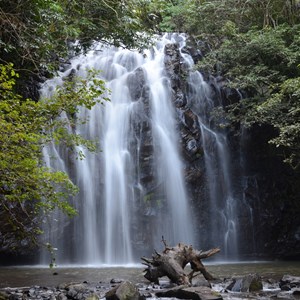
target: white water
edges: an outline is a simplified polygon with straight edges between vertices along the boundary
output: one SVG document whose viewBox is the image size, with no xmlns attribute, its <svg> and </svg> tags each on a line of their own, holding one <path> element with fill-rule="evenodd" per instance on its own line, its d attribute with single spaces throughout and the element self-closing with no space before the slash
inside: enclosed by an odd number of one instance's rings
<svg viewBox="0 0 300 300">
<path fill-rule="evenodd" d="M 220 99 L 212 99 L 212 93 L 211 88 L 208 83 L 204 81 L 203 76 L 197 71 L 193 71 L 193 62 L 189 59 L 185 60 L 191 70 L 189 81 L 190 89 L 188 93 L 188 104 L 193 112 L 198 116 L 198 120 L 201 132 L 202 145 L 204 153 L 207 185 L 210 202 L 210 217 L 211 223 L 207 225 L 210 236 L 210 241 L 212 245 L 220 245 L 225 259 L 233 257 L 237 260 L 238 246 L 238 231 L 236 217 L 236 204 L 237 200 L 233 193 L 232 181 L 233 181 L 230 156 L 225 133 L 215 128 L 212 124 L 210 114 L 215 105 L 214 103 Z"/>
<path fill-rule="evenodd" d="M 166 216 L 162 216 L 163 221 L 161 226 L 165 227 L 160 231 L 171 245 L 178 242 L 193 243 L 194 240 L 191 217 L 189 212 L 187 195 L 186 195 L 182 164 L 180 160 L 178 146 L 177 144 L 179 139 L 176 129 L 174 110 L 171 101 L 171 89 L 168 82 L 168 79 L 163 77 L 163 47 L 161 44 L 159 48 L 155 48 L 155 60 L 147 62 L 144 67 L 151 94 L 152 106 L 152 121 L 153 135 L 155 150 L 155 158 L 156 160 L 158 181 L 163 183 L 163 189 L 168 205 L 169 212 Z"/>
<path fill-rule="evenodd" d="M 171 102 L 169 80 L 164 76 L 163 53 L 164 45 L 171 42 L 165 36 L 154 50 L 142 54 L 122 49 L 102 48 L 98 46 L 96 50 L 72 60 L 70 69 L 56 78 L 45 83 L 42 90 L 42 95 L 49 95 L 55 86 L 61 83 L 61 78 L 68 75 L 72 69 L 79 70 L 77 75 L 84 76 L 86 68 L 102 69 L 101 77 L 108 82 L 107 86 L 111 91 L 110 101 L 103 106 L 98 105 L 90 111 L 82 110 L 80 116 L 87 116 L 90 122 L 86 125 L 78 127 L 76 131 L 84 136 L 99 141 L 102 152 L 97 154 L 85 153 L 86 157 L 84 161 L 71 159 L 68 153 L 59 152 L 51 147 L 45 150 L 44 155 L 48 165 L 67 171 L 80 189 L 79 195 L 74 199 L 74 203 L 80 214 L 69 224 L 57 224 L 50 221 L 48 238 L 50 243 L 58 249 L 57 264 L 73 263 L 91 265 L 132 263 L 139 260 L 137 246 L 142 243 L 142 249 L 152 252 L 154 246 L 160 243 L 162 234 L 171 245 L 178 242 L 193 243 L 195 239 L 183 174 L 183 170 L 178 148 L 179 139 L 175 124 L 175 113 Z M 141 179 L 140 165 L 147 159 L 142 156 L 142 130 L 138 131 L 136 126 L 144 127 L 147 122 L 153 149 L 153 161 L 149 163 L 149 169 L 156 185 L 151 191 Z M 141 68 L 149 96 L 149 114 L 140 110 L 144 105 L 141 98 L 133 100 L 129 84 L 129 78 L 137 69 Z M 149 205 L 149 212 L 142 216 L 137 208 Z M 54 155 L 58 157 L 54 166 L 49 157 Z M 148 204 L 149 197 L 154 199 Z"/>
</svg>

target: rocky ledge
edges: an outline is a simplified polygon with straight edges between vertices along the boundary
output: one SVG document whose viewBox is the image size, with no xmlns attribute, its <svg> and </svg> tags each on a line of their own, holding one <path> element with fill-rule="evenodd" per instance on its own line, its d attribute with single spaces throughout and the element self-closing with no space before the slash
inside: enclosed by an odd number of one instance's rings
<svg viewBox="0 0 300 300">
<path fill-rule="evenodd" d="M 166 281 L 160 282 L 160 285 L 150 284 L 134 284 L 129 281 L 124 281 L 121 279 L 112 279 L 109 284 L 101 282 L 97 285 L 87 282 L 62 284 L 54 288 L 37 286 L 27 287 L 11 288 L 7 287 L 0 290 L 0 300 L 15 300 L 34 299 L 65 300 L 69 299 L 86 300 L 106 299 L 109 300 L 132 300 L 155 299 L 167 299 L 165 298 L 179 299 L 213 300 L 224 299 L 299 299 L 300 295 L 300 277 L 285 275 L 279 282 L 272 279 L 263 279 L 257 274 L 251 274 L 242 277 L 219 280 L 211 282 L 203 281 L 195 279 L 192 286 L 175 286 Z"/>
</svg>

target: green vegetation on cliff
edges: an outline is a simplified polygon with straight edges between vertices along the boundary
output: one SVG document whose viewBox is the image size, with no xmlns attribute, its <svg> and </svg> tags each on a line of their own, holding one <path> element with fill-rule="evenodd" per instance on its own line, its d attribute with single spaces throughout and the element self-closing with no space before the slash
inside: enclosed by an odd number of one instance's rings
<svg viewBox="0 0 300 300">
<path fill-rule="evenodd" d="M 131 0 L 93 0 L 81 1 L 51 0 L 11 0 L 9 1 L 0 1 L 0 51 L 1 63 L 5 63 L 14 62 L 14 66 L 20 71 L 24 70 L 34 72 L 41 71 L 41 68 L 51 70 L 57 66 L 60 60 L 68 56 L 70 50 L 77 51 L 88 48 L 95 40 L 113 44 L 118 46 L 121 45 L 131 47 L 141 45 L 143 41 L 142 37 L 136 32 L 144 30 L 134 8 L 138 2 Z M 76 41 L 76 45 L 72 44 Z"/>
<path fill-rule="evenodd" d="M 280 148 L 283 159 L 295 169 L 300 168 L 300 120 L 299 116 L 300 106 L 299 90 L 300 70 L 300 1 L 296 0 L 179 0 L 175 1 L 168 1 L 164 9 L 159 12 L 162 20 L 160 25 L 162 30 L 173 30 L 186 32 L 201 42 L 200 46 L 205 58 L 199 62 L 198 67 L 200 71 L 209 72 L 217 76 L 223 76 L 227 81 L 229 87 L 241 89 L 246 97 L 240 102 L 225 108 L 227 117 L 234 124 L 238 123 L 248 127 L 254 124 L 266 124 L 272 126 L 277 132 L 277 136 L 269 142 Z M 152 5 L 153 14 L 160 9 L 162 1 L 153 1 Z"/>
<path fill-rule="evenodd" d="M 88 89 L 86 80 L 78 79 L 71 82 L 67 81 L 64 86 L 60 87 L 51 99 L 43 99 L 37 102 L 29 99 L 24 99 L 13 91 L 15 80 L 19 76 L 14 70 L 12 64 L 4 66 L 0 64 L 0 128 L 1 132 L 0 147 L 0 214 L 2 222 L 1 231 L 1 242 L 18 240 L 24 243 L 36 243 L 37 236 L 42 233 L 40 223 L 46 214 L 56 208 L 71 216 L 77 213 L 68 201 L 69 197 L 77 193 L 77 188 L 65 173 L 47 168 L 43 162 L 42 153 L 42 148 L 54 142 L 58 142 L 65 145 L 68 149 L 80 158 L 82 158 L 82 152 L 76 153 L 76 146 L 80 145 L 94 152 L 97 145 L 73 133 L 68 129 L 86 121 L 75 118 L 75 114 L 81 106 L 90 109 L 97 102 L 105 100 L 102 96 L 105 90 L 104 83 L 100 80 L 93 78 L 93 83 Z M 13 248 L 17 246 L 18 242 L 14 242 L 10 245 L 5 245 Z M 69 118 L 57 117 L 66 112 Z"/>
</svg>

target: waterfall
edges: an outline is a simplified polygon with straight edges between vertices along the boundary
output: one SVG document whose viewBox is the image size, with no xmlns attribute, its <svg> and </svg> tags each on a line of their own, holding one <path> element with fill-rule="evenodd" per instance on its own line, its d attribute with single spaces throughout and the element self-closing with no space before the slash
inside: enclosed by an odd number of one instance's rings
<svg viewBox="0 0 300 300">
<path fill-rule="evenodd" d="M 78 117 L 88 117 L 89 123 L 76 127 L 76 132 L 99 143 L 102 151 L 98 153 L 86 153 L 83 161 L 77 160 L 61 148 L 49 147 L 44 150 L 45 163 L 49 166 L 66 171 L 80 190 L 73 203 L 80 213 L 72 220 L 66 220 L 64 225 L 56 221 L 61 215 L 52 217 L 45 236 L 53 246 L 58 248 L 57 257 L 57 264 L 73 264 L 96 265 L 105 264 L 112 265 L 136 263 L 141 255 L 150 254 L 157 245 L 161 246 L 161 236 L 165 238 L 170 245 L 180 242 L 192 244 L 195 240 L 192 216 L 190 211 L 189 196 L 186 190 L 183 163 L 180 154 L 180 137 L 176 128 L 177 116 L 171 100 L 171 87 L 170 82 L 164 71 L 164 48 L 167 43 L 173 42 L 166 35 L 154 48 L 143 53 L 99 45 L 95 45 L 95 49 L 86 54 L 71 60 L 71 66 L 58 77 L 48 81 L 42 86 L 41 95 L 49 97 L 57 85 L 72 72 L 84 77 L 87 69 L 93 68 L 101 71 L 99 76 L 107 82 L 107 87 L 111 90 L 110 101 L 103 105 L 99 104 L 90 111 L 81 108 Z M 47 263 L 43 254 L 42 263 Z"/>
<path fill-rule="evenodd" d="M 213 124 L 210 114 L 220 98 L 220 92 L 212 98 L 212 90 L 210 85 L 204 80 L 202 75 L 197 71 L 193 70 L 193 62 L 189 59 L 185 59 L 191 71 L 189 77 L 188 104 L 193 112 L 197 115 L 201 134 L 201 141 L 204 154 L 204 158 L 206 173 L 206 178 L 210 205 L 209 209 L 210 215 L 210 223 L 207 227 L 210 234 L 210 243 L 220 245 L 223 252 L 223 257 L 226 259 L 233 257 L 237 260 L 238 248 L 237 208 L 236 204 L 238 200 L 234 195 L 232 183 L 233 181 L 233 172 L 231 168 L 231 161 L 230 153 L 227 141 L 226 133 Z"/>
<path fill-rule="evenodd" d="M 77 127 L 75 132 L 100 144 L 101 153 L 89 153 L 82 149 L 85 155 L 85 160 L 77 160 L 65 149 L 52 145 L 44 149 L 45 165 L 65 171 L 79 188 L 81 192 L 71 201 L 80 214 L 71 220 L 56 212 L 49 222 L 45 223 L 45 239 L 58 248 L 57 257 L 58 264 L 106 265 L 135 264 L 141 255 L 150 255 L 153 249 L 160 249 L 162 236 L 171 245 L 181 242 L 205 248 L 220 246 L 224 258 L 238 257 L 238 245 L 237 196 L 233 186 L 234 177 L 232 158 L 225 131 L 218 128 L 211 118 L 211 112 L 215 106 L 219 104 L 221 97 L 216 85 L 214 94 L 211 86 L 195 68 L 193 60 L 185 48 L 185 35 L 169 35 L 162 36 L 155 46 L 143 53 L 96 44 L 94 49 L 71 60 L 69 68 L 61 73 L 58 77 L 45 82 L 41 91 L 42 96 L 50 97 L 56 86 L 62 84 L 63 79 L 74 73 L 85 78 L 87 70 L 93 68 L 101 71 L 98 76 L 107 82 L 107 87 L 111 91 L 110 100 L 103 105 L 98 104 L 91 110 L 81 109 L 78 114 L 78 118 L 86 118 L 90 121 Z M 192 183 L 188 181 L 189 170 L 198 172 L 201 178 Z M 170 62 L 174 57 L 178 57 L 177 65 L 170 72 Z M 186 72 L 186 78 L 179 83 L 177 72 Z M 42 255 L 41 262 L 47 263 L 46 255 Z M 170 44 L 177 47 L 168 48 Z"/>
</svg>

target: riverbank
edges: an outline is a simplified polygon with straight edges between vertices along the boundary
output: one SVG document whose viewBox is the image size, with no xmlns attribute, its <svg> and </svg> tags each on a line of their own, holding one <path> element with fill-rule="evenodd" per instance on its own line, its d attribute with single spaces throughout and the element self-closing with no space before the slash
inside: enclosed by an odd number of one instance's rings
<svg viewBox="0 0 300 300">
<path fill-rule="evenodd" d="M 133 267 L 119 266 L 113 267 L 105 267 L 64 266 L 60 266 L 50 269 L 48 266 L 0 267 L 0 288 L 7 287 L 16 287 L 37 285 L 54 287 L 65 282 L 81 282 L 86 281 L 94 283 L 101 282 L 109 282 L 113 278 L 121 278 L 136 283 L 149 283 L 143 276 L 143 265 L 137 265 Z M 272 278 L 278 281 L 283 275 L 288 274 L 294 276 L 300 276 L 300 261 L 288 262 L 274 262 L 254 262 L 226 263 L 222 262 L 210 263 L 205 264 L 208 271 L 218 278 L 226 278 L 257 273 L 264 278 Z"/>
<path fill-rule="evenodd" d="M 166 282 L 162 282 L 161 286 L 152 286 L 143 276 L 143 266 L 138 267 L 59 267 L 52 269 L 45 267 L 4 267 L 0 268 L 0 287 L 2 291 L 9 291 L 17 294 L 16 299 L 26 294 L 27 299 L 35 299 L 39 297 L 46 299 L 57 299 L 60 294 L 70 299 L 69 292 L 74 290 L 74 286 L 78 289 L 84 290 L 86 294 L 97 295 L 96 299 L 101 299 L 107 291 L 115 287 L 118 281 L 131 281 L 139 290 L 148 291 L 150 297 L 153 291 L 166 287 Z M 300 262 L 254 262 L 250 263 L 223 263 L 205 264 L 209 272 L 220 279 L 217 283 L 212 283 L 213 290 L 220 293 L 224 299 L 261 299 L 270 299 L 276 297 L 280 294 L 279 283 L 284 275 L 300 276 Z M 264 292 L 259 294 L 232 294 L 225 291 L 226 285 L 228 285 L 233 278 L 241 277 L 249 274 L 259 274 L 264 284 Z M 200 275 L 195 278 L 195 283 L 202 285 L 204 278 Z M 287 294 L 286 299 L 298 299 L 293 295 Z M 89 299 L 84 297 L 83 291 L 81 294 L 82 299 Z M 72 299 L 80 299 L 76 297 Z"/>
</svg>

